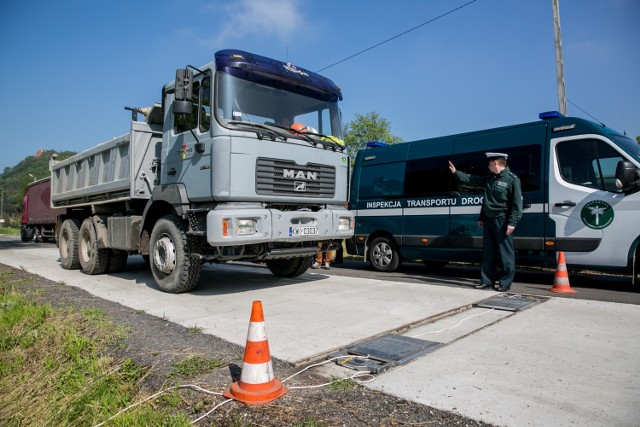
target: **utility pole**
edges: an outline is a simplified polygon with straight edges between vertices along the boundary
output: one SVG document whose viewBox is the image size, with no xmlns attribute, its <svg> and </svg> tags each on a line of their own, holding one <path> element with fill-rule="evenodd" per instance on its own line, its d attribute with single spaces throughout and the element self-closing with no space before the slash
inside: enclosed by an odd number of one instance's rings
<svg viewBox="0 0 640 427">
<path fill-rule="evenodd" d="M 554 25 L 555 44 L 556 66 L 558 97 L 559 112 L 566 116 L 567 114 L 564 72 L 564 68 L 562 54 L 562 45 L 560 23 L 559 5 L 558 4 L 559 0 L 552 0 Z"/>
</svg>

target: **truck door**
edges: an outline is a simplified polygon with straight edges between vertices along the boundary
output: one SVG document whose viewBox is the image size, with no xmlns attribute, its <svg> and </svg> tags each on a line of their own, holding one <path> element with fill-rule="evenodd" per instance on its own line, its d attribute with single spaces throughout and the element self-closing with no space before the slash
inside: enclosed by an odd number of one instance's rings
<svg viewBox="0 0 640 427">
<path fill-rule="evenodd" d="M 601 135 L 580 135 L 550 140 L 549 210 L 551 219 L 555 222 L 556 250 L 565 251 L 568 264 L 616 267 L 626 267 L 631 245 L 638 236 L 637 213 L 640 208 L 638 193 L 626 196 L 615 188 L 615 172 L 618 161 L 629 159 L 611 141 Z"/>
<path fill-rule="evenodd" d="M 193 107 L 191 115 L 179 116 L 173 116 L 173 129 L 168 132 L 168 143 L 164 146 L 163 159 L 163 184 L 169 184 L 184 183 L 190 200 L 194 201 L 203 200 L 210 200 L 212 196 L 211 152 L 212 152 L 210 131 L 211 125 L 211 77 L 207 74 L 202 74 L 194 78 L 193 87 Z"/>
</svg>

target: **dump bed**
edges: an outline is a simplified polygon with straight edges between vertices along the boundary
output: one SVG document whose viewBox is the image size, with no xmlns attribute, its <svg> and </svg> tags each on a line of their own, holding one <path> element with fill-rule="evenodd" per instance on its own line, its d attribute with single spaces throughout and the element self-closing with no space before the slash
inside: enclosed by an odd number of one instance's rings
<svg viewBox="0 0 640 427">
<path fill-rule="evenodd" d="M 82 206 L 134 199 L 149 199 L 155 183 L 157 162 L 160 158 L 162 135 L 162 125 L 145 122 L 131 121 L 131 133 L 111 140 L 64 160 L 51 165 L 51 202 L 54 207 L 65 207 Z"/>
</svg>

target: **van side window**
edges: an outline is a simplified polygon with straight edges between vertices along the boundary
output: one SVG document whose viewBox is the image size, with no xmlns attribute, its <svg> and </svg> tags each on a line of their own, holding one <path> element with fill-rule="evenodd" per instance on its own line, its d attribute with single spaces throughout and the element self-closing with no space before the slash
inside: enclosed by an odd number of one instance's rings
<svg viewBox="0 0 640 427">
<path fill-rule="evenodd" d="M 556 150 L 561 176 L 567 182 L 578 185 L 596 189 L 614 192 L 620 192 L 615 186 L 615 172 L 617 164 L 620 160 L 625 160 L 616 150 L 601 140 L 578 140 L 561 142 L 556 146 Z"/>
<path fill-rule="evenodd" d="M 389 164 L 373 165 L 362 168 L 360 176 L 360 198 L 379 198 L 398 197 L 402 195 L 403 188 L 403 184 L 401 180 L 404 175 L 404 163 L 387 163 Z"/>
<path fill-rule="evenodd" d="M 542 187 L 541 176 L 541 147 L 537 144 L 519 146 L 514 148 L 498 148 L 456 155 L 453 161 L 457 169 L 463 172 L 474 175 L 485 176 L 489 173 L 485 152 L 490 151 L 508 153 L 508 158 L 507 165 L 512 173 L 516 174 L 520 178 L 522 193 L 530 193 L 540 191 Z M 459 184 L 456 191 L 463 193 L 480 193 L 485 190 L 482 188 L 475 188 L 468 186 L 463 186 Z"/>
<path fill-rule="evenodd" d="M 454 178 L 449 169 L 448 164 L 449 157 L 434 157 L 430 158 L 415 159 L 407 161 L 404 194 L 407 197 L 416 197 L 449 194 L 455 187 Z"/>
</svg>

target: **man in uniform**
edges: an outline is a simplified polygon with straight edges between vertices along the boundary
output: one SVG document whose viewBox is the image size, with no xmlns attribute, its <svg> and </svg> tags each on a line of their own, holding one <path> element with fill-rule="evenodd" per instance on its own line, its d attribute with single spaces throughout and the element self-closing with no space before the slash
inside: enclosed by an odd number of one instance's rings
<svg viewBox="0 0 640 427">
<path fill-rule="evenodd" d="M 480 284 L 475 287 L 481 289 L 493 286 L 496 279 L 498 256 L 501 262 L 503 274 L 499 281 L 498 291 L 505 292 L 509 290 L 515 275 L 515 254 L 513 244 L 513 232 L 522 216 L 522 196 L 520 180 L 515 174 L 511 173 L 507 165 L 507 153 L 486 153 L 490 174 L 485 177 L 470 175 L 456 170 L 455 166 L 449 160 L 449 167 L 458 182 L 478 187 L 484 187 L 485 191 L 478 224 L 483 228 L 483 257 Z"/>
</svg>

